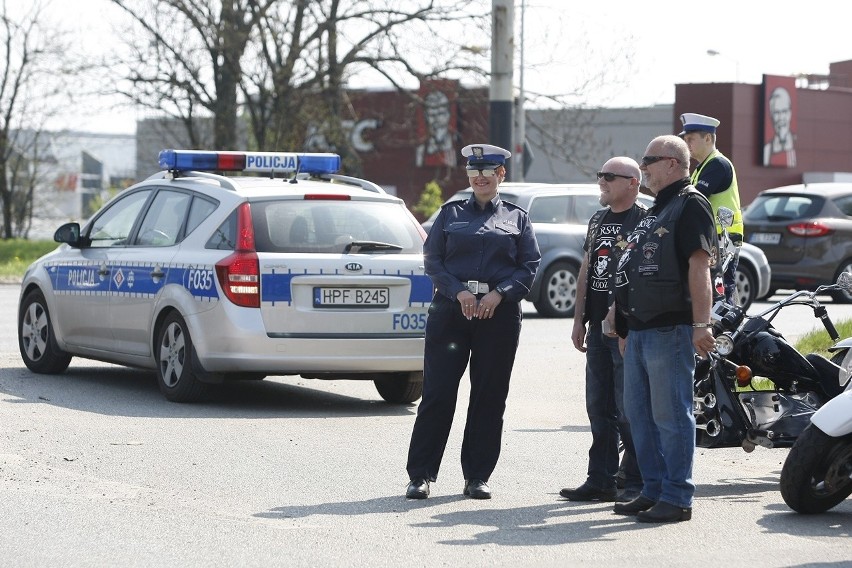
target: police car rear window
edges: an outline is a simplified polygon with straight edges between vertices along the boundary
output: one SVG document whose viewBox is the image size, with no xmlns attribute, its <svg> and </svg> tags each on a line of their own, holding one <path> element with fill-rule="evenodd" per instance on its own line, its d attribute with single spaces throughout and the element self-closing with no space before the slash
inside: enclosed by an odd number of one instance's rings
<svg viewBox="0 0 852 568">
<path fill-rule="evenodd" d="M 417 226 L 399 205 L 392 203 L 385 203 L 347 200 L 343 201 L 302 201 L 288 200 L 286 201 L 252 202 L 252 214 L 255 233 L 255 243 L 258 252 L 342 254 L 354 243 L 372 242 L 394 245 L 390 247 L 362 248 L 376 254 L 422 253 L 422 240 Z"/>
</svg>

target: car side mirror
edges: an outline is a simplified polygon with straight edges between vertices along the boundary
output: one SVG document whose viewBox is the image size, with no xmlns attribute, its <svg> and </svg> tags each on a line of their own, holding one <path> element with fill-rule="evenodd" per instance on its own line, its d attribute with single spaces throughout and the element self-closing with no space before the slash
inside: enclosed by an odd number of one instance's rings
<svg viewBox="0 0 852 568">
<path fill-rule="evenodd" d="M 71 223 L 67 223 L 59 227 L 54 234 L 54 242 L 64 243 L 76 248 L 81 248 L 80 229 L 80 223 L 72 222 Z"/>
</svg>

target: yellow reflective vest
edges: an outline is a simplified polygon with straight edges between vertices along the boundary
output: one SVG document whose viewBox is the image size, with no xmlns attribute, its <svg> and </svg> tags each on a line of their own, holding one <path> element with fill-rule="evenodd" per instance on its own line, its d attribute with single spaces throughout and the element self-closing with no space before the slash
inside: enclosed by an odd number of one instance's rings
<svg viewBox="0 0 852 568">
<path fill-rule="evenodd" d="M 696 187 L 702 171 L 707 164 L 714 159 L 721 159 L 726 160 L 731 164 L 732 174 L 732 183 L 728 188 L 721 192 L 713 193 L 708 196 L 713 212 L 715 218 L 718 210 L 721 206 L 730 208 L 734 213 L 733 224 L 727 229 L 729 234 L 734 242 L 741 242 L 744 234 L 744 228 L 740 203 L 736 173 L 733 165 L 727 157 L 717 150 L 714 150 L 693 172 L 691 176 L 691 184 Z M 717 233 L 721 234 L 722 228 L 717 217 L 716 222 Z"/>
</svg>

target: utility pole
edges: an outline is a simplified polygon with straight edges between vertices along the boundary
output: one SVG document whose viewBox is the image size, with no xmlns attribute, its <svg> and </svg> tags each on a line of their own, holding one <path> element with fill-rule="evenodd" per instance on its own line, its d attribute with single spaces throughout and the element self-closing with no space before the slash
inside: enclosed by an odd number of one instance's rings
<svg viewBox="0 0 852 568">
<path fill-rule="evenodd" d="M 489 142 L 506 149 L 514 149 L 513 138 L 513 55 L 514 51 L 513 30 L 513 20 L 514 0 L 492 0 L 492 42 L 491 81 L 490 85 Z M 510 169 L 507 178 L 515 179 Z"/>
<path fill-rule="evenodd" d="M 524 30 L 525 0 L 521 0 L 520 29 L 520 40 L 519 53 L 520 57 L 519 74 L 519 93 L 516 113 L 517 121 L 517 141 L 514 148 L 513 157 L 514 172 L 513 181 L 521 182 L 525 181 L 525 163 L 527 158 L 525 154 L 526 149 L 525 132 L 525 102 L 524 79 Z"/>
</svg>

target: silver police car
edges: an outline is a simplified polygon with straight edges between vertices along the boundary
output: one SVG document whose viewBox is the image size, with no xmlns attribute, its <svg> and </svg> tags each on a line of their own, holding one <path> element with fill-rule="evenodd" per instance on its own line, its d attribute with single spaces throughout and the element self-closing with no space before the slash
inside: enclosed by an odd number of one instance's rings
<svg viewBox="0 0 852 568">
<path fill-rule="evenodd" d="M 163 171 L 121 192 L 84 225 L 68 223 L 56 230 L 55 239 L 63 244 L 28 267 L 22 284 L 18 323 L 20 352 L 27 367 L 37 373 L 61 373 L 75 356 L 156 370 L 160 391 L 171 401 L 197 401 L 212 384 L 235 379 L 261 379 L 268 375 L 300 375 L 304 378 L 373 380 L 380 396 L 391 403 L 410 403 L 421 397 L 424 332 L 433 285 L 424 272 L 422 249 L 425 233 L 401 200 L 368 181 L 337 174 L 341 161 L 338 155 L 252 152 L 209 152 L 165 150 L 158 157 Z M 212 172 L 243 172 L 263 175 L 226 176 Z"/>
</svg>

